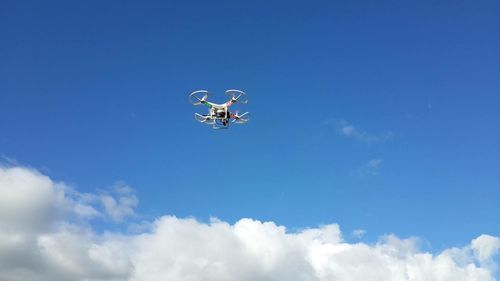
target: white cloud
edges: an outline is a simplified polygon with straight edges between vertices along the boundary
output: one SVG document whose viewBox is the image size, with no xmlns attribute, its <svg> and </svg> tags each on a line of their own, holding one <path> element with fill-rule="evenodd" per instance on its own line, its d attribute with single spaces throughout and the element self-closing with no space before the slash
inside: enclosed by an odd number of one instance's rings
<svg viewBox="0 0 500 281">
<path fill-rule="evenodd" d="M 360 141 L 368 143 L 378 143 L 387 141 L 393 138 L 394 134 L 390 131 L 388 131 L 376 134 L 370 133 L 359 129 L 355 127 L 346 120 L 341 119 L 336 122 L 337 130 L 338 134 L 347 137 L 353 138 Z M 330 123 L 332 122 L 327 122 Z"/>
<path fill-rule="evenodd" d="M 352 232 L 352 236 L 358 239 L 362 238 L 366 233 L 366 231 L 362 229 L 357 229 L 353 231 Z"/>
<path fill-rule="evenodd" d="M 365 165 L 370 168 L 377 169 L 381 166 L 382 162 L 382 159 L 373 159 L 369 161 L 369 162 Z"/>
<path fill-rule="evenodd" d="M 475 257 L 483 267 L 489 268 L 493 271 L 498 271 L 498 266 L 492 258 L 499 254 L 500 248 L 500 238 L 484 234 L 471 241 L 471 248 L 473 252 Z"/>
<path fill-rule="evenodd" d="M 364 178 L 373 176 L 377 176 L 380 172 L 381 167 L 382 169 L 383 160 L 381 159 L 372 159 L 370 160 L 351 172 L 352 175 L 358 178 Z"/>
<path fill-rule="evenodd" d="M 138 204 L 138 200 L 135 194 L 135 190 L 129 186 L 121 182 L 117 182 L 112 187 L 105 189 L 100 189 L 96 194 L 84 193 L 80 193 L 68 186 L 61 183 L 57 184 L 65 199 L 60 202 L 65 212 L 70 213 L 84 219 L 97 218 L 103 218 L 108 219 L 114 222 L 123 222 L 126 218 L 135 216 L 135 209 Z"/>
<path fill-rule="evenodd" d="M 0 168 L 0 229 L 4 232 L 8 231 L 27 230 L 29 231 L 43 229 L 52 222 L 53 217 L 54 217 L 60 194 L 60 188 L 47 177 L 33 170 L 15 167 L 7 169 Z"/>
<path fill-rule="evenodd" d="M 495 255 L 499 252 L 500 248 L 500 238 L 488 235 L 481 235 L 472 241 L 471 245 L 474 252 L 479 261 L 485 261 L 491 259 L 491 257 Z"/>
<path fill-rule="evenodd" d="M 134 210 L 138 204 L 138 200 L 133 189 L 123 183 L 118 183 L 112 188 L 111 192 L 103 192 L 99 196 L 100 201 L 104 207 L 106 213 L 113 221 L 122 222 L 125 218 L 136 215 Z"/>
<path fill-rule="evenodd" d="M 94 212 L 86 207 L 91 207 L 102 216 L 108 211 L 105 207 L 96 206 L 102 194 L 92 195 L 88 194 L 70 195 L 72 190 L 33 170 L 19 168 L 0 168 L 0 222 L 0 281 L 87 281 L 96 280 L 103 281 L 120 280 L 141 281 L 174 280 L 179 281 L 270 280 L 317 281 L 494 281 L 494 256 L 499 252 L 499 237 L 481 235 L 464 248 L 453 248 L 434 254 L 419 250 L 418 238 L 401 239 L 393 235 L 384 236 L 374 245 L 363 243 L 348 243 L 343 240 L 339 225 L 333 224 L 289 233 L 286 228 L 271 222 L 262 222 L 250 219 L 242 219 L 234 224 L 214 219 L 205 224 L 194 219 L 182 219 L 171 216 L 163 216 L 152 222 L 140 222 L 135 229 L 136 233 L 95 232 L 83 218 L 94 217 Z M 137 203 L 130 188 L 112 191 L 108 194 L 115 202 L 109 213 L 123 219 L 130 215 L 130 211 L 115 211 L 119 209 L 133 208 Z M 78 204 L 85 206 L 85 211 L 76 211 Z M 38 220 L 44 223 L 34 224 Z"/>
<path fill-rule="evenodd" d="M 127 247 L 117 246 L 119 235 L 97 235 L 83 223 L 75 223 L 83 219 L 101 215 L 97 208 L 91 205 L 95 200 L 95 195 L 78 193 L 62 183 L 58 183 L 32 169 L 17 167 L 8 168 L 0 167 L 0 281 L 61 280 L 125 280 L 131 273 L 131 266 L 127 255 L 120 253 Z"/>
</svg>

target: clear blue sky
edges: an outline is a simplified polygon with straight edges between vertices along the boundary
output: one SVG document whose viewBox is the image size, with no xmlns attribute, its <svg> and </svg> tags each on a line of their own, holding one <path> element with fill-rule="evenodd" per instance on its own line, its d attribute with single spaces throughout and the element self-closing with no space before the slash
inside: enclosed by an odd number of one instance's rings
<svg viewBox="0 0 500 281">
<path fill-rule="evenodd" d="M 355 229 L 367 230 L 367 241 L 389 232 L 402 237 L 417 236 L 430 241 L 433 249 L 464 244 L 481 233 L 500 234 L 500 2 L 492 0 L 472 1 L 197 1 L 1 1 L 0 12 L 0 154 L 43 171 L 52 178 L 75 185 L 79 191 L 93 191 L 121 180 L 136 188 L 140 201 L 139 212 L 148 218 L 161 215 L 192 216 L 206 221 L 211 215 L 232 222 L 243 217 L 274 221 L 293 229 L 337 222 L 346 234 Z M 245 108 L 254 116 L 249 124 L 218 132 L 195 122 L 187 96 L 193 90 L 208 89 L 216 101 L 223 101 L 223 91 L 232 88 L 247 91 L 251 101 Z"/>
</svg>

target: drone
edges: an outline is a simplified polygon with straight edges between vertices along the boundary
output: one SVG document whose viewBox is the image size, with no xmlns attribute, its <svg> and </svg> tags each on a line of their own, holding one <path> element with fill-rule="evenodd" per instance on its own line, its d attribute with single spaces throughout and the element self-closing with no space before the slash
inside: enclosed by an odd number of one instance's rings
<svg viewBox="0 0 500 281">
<path fill-rule="evenodd" d="M 205 90 L 199 90 L 192 92 L 189 96 L 189 100 L 192 105 L 203 105 L 208 107 L 208 114 L 203 114 L 195 113 L 194 115 L 195 119 L 201 123 L 212 125 L 213 129 L 228 129 L 230 122 L 237 124 L 243 124 L 248 122 L 250 118 L 249 112 L 246 112 L 240 115 L 238 110 L 234 112 L 229 111 L 229 107 L 236 103 L 243 104 L 249 103 L 246 95 L 243 91 L 231 89 L 225 92 L 229 99 L 228 101 L 222 104 L 218 104 L 208 101 L 209 92 Z"/>
</svg>

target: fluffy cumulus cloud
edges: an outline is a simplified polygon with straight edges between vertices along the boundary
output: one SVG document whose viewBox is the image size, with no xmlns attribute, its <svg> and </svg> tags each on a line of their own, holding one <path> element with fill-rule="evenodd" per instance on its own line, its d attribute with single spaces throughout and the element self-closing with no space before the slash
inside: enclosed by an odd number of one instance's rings
<svg viewBox="0 0 500 281">
<path fill-rule="evenodd" d="M 134 209 L 138 204 L 138 200 L 133 189 L 130 187 L 122 183 L 118 183 L 112 188 L 111 192 L 102 192 L 98 197 L 105 209 L 106 214 L 114 221 L 118 222 L 122 222 L 126 218 L 135 215 Z"/>
<path fill-rule="evenodd" d="M 102 216 L 98 210 L 99 206 L 94 207 L 89 203 L 96 200 L 89 195 L 79 194 L 61 183 L 53 182 L 50 178 L 30 169 L 16 167 L 12 168 L 0 168 L 0 280 L 5 281 L 56 280 L 126 280 L 131 273 L 131 264 L 121 242 L 123 237 L 117 234 L 95 234 L 89 226 L 79 218 L 86 218 L 94 216 Z"/>
<path fill-rule="evenodd" d="M 421 251 L 415 238 L 401 239 L 393 235 L 384 236 L 376 244 L 348 243 L 343 238 L 339 226 L 334 224 L 289 233 L 284 226 L 250 219 L 242 219 L 234 224 L 214 219 L 206 224 L 190 218 L 182 219 L 171 216 L 161 217 L 154 221 L 135 225 L 136 232 L 96 232 L 92 227 L 92 220 L 103 219 L 109 223 L 126 222 L 127 218 L 133 217 L 137 200 L 132 189 L 122 184 L 95 194 L 81 194 L 61 183 L 56 182 L 34 170 L 20 167 L 0 168 L 0 281 L 115 280 L 146 281 L 166 280 L 213 281 L 235 280 L 248 281 L 258 280 L 335 281 L 493 281 L 497 266 L 493 260 L 500 250 L 500 238 L 484 234 L 472 240 L 468 246 L 448 249 L 436 254 Z"/>
</svg>

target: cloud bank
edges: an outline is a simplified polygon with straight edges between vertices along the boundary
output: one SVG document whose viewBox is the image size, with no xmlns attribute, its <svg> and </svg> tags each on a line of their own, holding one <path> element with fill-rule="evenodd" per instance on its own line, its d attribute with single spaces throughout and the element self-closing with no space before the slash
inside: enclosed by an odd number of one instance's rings
<svg viewBox="0 0 500 281">
<path fill-rule="evenodd" d="M 112 223 L 118 221 L 125 223 L 134 215 L 134 208 L 138 203 L 132 188 L 121 184 L 108 191 L 101 191 L 96 194 L 80 194 L 62 183 L 56 182 L 34 170 L 21 167 L 0 167 L 0 281 L 49 281 L 106 280 L 155 281 L 159 280 L 198 281 L 221 281 L 228 280 L 255 281 L 259 280 L 318 281 L 492 281 L 498 267 L 494 260 L 500 249 L 500 238 L 488 235 L 482 235 L 474 239 L 465 247 L 448 249 L 436 254 L 421 251 L 415 238 L 401 239 L 393 235 L 383 236 L 376 244 L 348 243 L 343 240 L 339 225 L 333 224 L 289 233 L 283 225 L 244 218 L 234 224 L 214 219 L 206 224 L 191 218 L 184 219 L 171 216 L 163 216 L 151 222 L 145 222 L 132 233 L 125 233 L 105 231 L 97 232 L 92 228 L 92 220 L 99 219 Z"/>
</svg>

